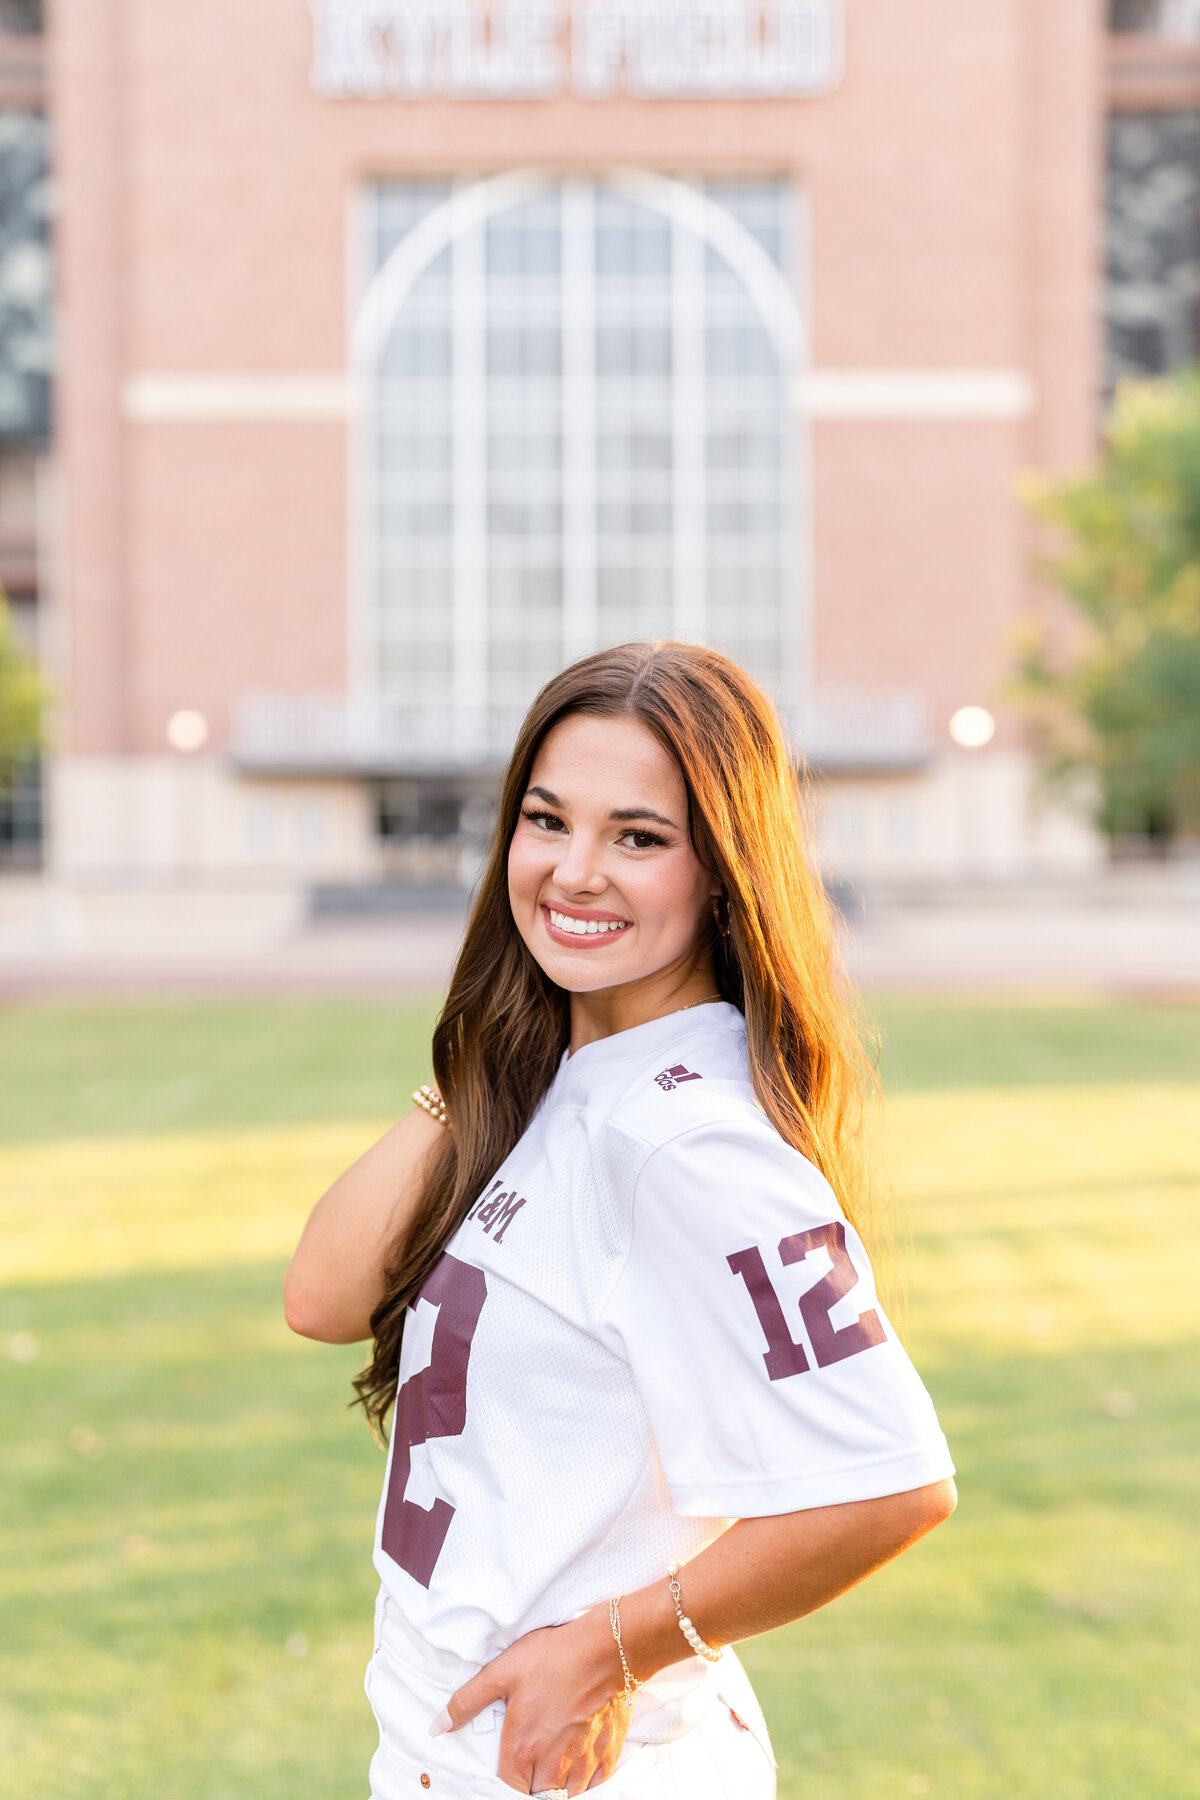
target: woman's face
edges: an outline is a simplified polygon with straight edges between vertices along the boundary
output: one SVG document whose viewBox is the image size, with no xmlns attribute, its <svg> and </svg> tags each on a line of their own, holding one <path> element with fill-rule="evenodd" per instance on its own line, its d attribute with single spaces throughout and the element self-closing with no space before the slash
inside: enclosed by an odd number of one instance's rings
<svg viewBox="0 0 1200 1800">
<path fill-rule="evenodd" d="M 574 714 L 562 720 L 547 734 L 536 757 L 508 854 L 509 900 L 517 927 L 533 956 L 555 985 L 583 994 L 640 980 L 674 965 L 685 967 L 720 883 L 699 861 L 689 837 L 686 790 L 680 769 L 651 732 L 637 720 Z"/>
</svg>

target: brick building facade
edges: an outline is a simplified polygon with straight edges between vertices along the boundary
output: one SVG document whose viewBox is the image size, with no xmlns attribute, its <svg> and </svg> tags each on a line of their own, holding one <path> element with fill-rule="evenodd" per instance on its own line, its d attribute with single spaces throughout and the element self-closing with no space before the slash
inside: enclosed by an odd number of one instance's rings
<svg viewBox="0 0 1200 1800">
<path fill-rule="evenodd" d="M 772 0 L 771 4 L 660 0 L 258 0 L 254 7 L 56 0 L 45 41 L 13 25 L 0 39 L 0 98 L 13 116 L 50 110 L 57 200 L 57 375 L 49 483 L 38 508 L 40 639 L 62 703 L 49 780 L 48 865 L 65 881 L 442 879 L 468 867 L 515 717 L 546 674 L 596 643 L 670 634 L 708 638 L 740 658 L 775 691 L 812 768 L 824 858 L 851 880 L 1005 878 L 1087 867 L 1098 851 L 1087 831 L 1043 806 L 1002 692 L 1017 620 L 1040 605 L 1016 483 L 1022 471 L 1074 469 L 1096 454 L 1104 388 L 1104 141 L 1108 112 L 1176 132 L 1179 163 L 1200 101 L 1200 19 L 1172 0 L 1106 16 L 1095 0 Z M 1170 362 L 1195 329 L 1193 259 L 1146 329 Z M 22 474 L 48 453 L 18 429 L 0 453 L 0 559 L 7 493 L 34 530 Z M 1119 267 L 1112 279 L 1126 360 L 1154 359 Z M 995 714 L 996 736 L 977 749 L 953 741 L 949 720 L 969 705 Z M 1138 143 L 1109 135 L 1137 239 Z"/>
</svg>

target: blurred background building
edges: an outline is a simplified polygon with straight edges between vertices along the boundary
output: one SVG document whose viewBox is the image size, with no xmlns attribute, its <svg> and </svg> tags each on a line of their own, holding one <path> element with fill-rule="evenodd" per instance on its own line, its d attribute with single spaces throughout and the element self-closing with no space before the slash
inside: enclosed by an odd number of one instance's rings
<svg viewBox="0 0 1200 1800">
<path fill-rule="evenodd" d="M 608 642 L 668 635 L 708 640 L 740 660 L 776 694 L 813 774 L 822 853 L 831 874 L 857 883 L 1003 881 L 1087 872 L 1104 854 L 1092 832 L 1042 799 L 1003 693 L 1018 619 L 1053 604 L 1031 574 L 1031 532 L 1014 491 L 1021 471 L 1080 468 L 1096 455 L 1106 393 L 1118 375 L 1195 361 L 1200 343 L 1200 0 L 765 0 L 209 0 L 202 7 L 120 0 L 0 0 L 0 578 L 55 684 L 55 750 L 0 817 L 3 859 L 43 865 L 58 885 L 275 884 L 335 906 L 389 883 L 452 884 L 469 876 L 516 720 L 540 683 L 569 659 Z"/>
</svg>

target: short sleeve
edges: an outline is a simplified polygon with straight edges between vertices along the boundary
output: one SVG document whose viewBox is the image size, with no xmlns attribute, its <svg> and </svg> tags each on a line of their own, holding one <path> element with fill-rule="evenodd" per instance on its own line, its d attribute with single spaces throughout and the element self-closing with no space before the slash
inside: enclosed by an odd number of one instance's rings
<svg viewBox="0 0 1200 1800">
<path fill-rule="evenodd" d="M 630 1247 L 604 1307 L 604 1326 L 623 1347 L 648 1416 L 675 1507 L 683 1515 L 730 1518 L 768 1515 L 909 1491 L 953 1474 L 953 1466 L 928 1393 L 880 1308 L 866 1252 L 823 1176 L 757 1113 L 741 1119 L 698 1125 L 651 1151 L 635 1180 Z"/>
</svg>

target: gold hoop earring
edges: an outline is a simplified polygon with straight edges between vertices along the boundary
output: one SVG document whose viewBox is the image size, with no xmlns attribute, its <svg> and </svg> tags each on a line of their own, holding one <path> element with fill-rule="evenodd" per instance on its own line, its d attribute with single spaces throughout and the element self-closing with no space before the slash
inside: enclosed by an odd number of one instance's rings
<svg viewBox="0 0 1200 1800">
<path fill-rule="evenodd" d="M 713 896 L 712 904 L 714 924 L 720 936 L 727 938 L 730 934 L 730 924 L 727 898 L 724 919 L 721 910 L 721 896 Z"/>
</svg>

